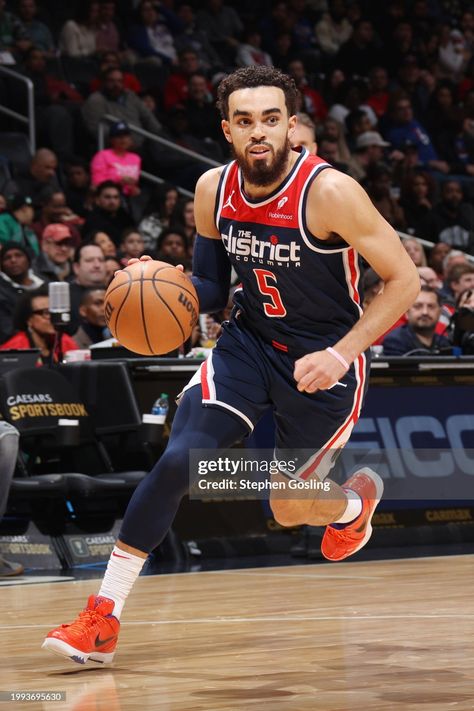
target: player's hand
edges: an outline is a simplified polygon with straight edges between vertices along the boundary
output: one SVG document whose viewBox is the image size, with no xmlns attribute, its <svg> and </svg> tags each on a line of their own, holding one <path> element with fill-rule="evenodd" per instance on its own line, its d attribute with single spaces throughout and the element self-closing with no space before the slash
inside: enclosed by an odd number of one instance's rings
<svg viewBox="0 0 474 711">
<path fill-rule="evenodd" d="M 148 255 L 143 255 L 139 258 L 132 258 L 128 260 L 127 265 L 128 266 L 129 266 L 137 262 L 142 261 L 144 262 L 153 260 L 153 257 L 152 257 Z M 178 265 L 174 268 L 176 268 L 180 271 L 184 271 L 184 266 L 182 265 Z M 171 263 L 169 266 L 172 267 Z"/>
<path fill-rule="evenodd" d="M 306 355 L 295 361 L 294 377 L 297 383 L 297 387 L 300 392 L 314 393 L 318 390 L 325 390 L 330 388 L 340 381 L 347 371 L 345 367 L 332 355 L 325 351 L 319 351 Z"/>
<path fill-rule="evenodd" d="M 148 255 L 143 255 L 139 258 L 133 258 L 129 259 L 127 263 L 127 267 L 135 263 L 139 262 L 143 262 L 152 261 L 153 259 L 154 258 Z M 184 266 L 182 265 L 177 265 L 175 268 L 182 272 L 184 272 Z M 118 270 L 114 273 L 114 277 L 122 271 L 123 270 Z M 172 267 L 171 263 L 169 266 Z"/>
</svg>

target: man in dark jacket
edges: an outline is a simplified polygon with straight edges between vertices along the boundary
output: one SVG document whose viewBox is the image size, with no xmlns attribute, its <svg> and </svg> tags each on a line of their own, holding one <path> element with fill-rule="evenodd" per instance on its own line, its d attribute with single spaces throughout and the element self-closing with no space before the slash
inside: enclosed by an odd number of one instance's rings
<svg viewBox="0 0 474 711">
<path fill-rule="evenodd" d="M 116 245 L 120 245 L 122 234 L 125 229 L 136 226 L 133 219 L 124 209 L 121 205 L 121 191 L 120 186 L 112 181 L 104 181 L 97 186 L 96 193 L 95 207 L 86 219 L 82 231 L 86 241 L 93 232 L 102 231 L 109 235 Z"/>
<path fill-rule="evenodd" d="M 18 299 L 25 291 L 38 288 L 44 281 L 31 270 L 31 260 L 28 250 L 21 245 L 14 242 L 9 242 L 4 245 L 0 254 L 0 344 L 8 340 L 14 334 L 13 316 Z"/>
<path fill-rule="evenodd" d="M 449 180 L 443 183 L 441 190 L 441 200 L 427 216 L 420 230 L 420 236 L 434 242 L 443 242 L 474 255 L 474 207 L 469 203 L 464 201 L 462 187 L 458 180 Z"/>
<path fill-rule="evenodd" d="M 450 343 L 447 337 L 436 334 L 435 329 L 441 313 L 441 298 L 434 288 L 424 285 L 421 289 L 417 299 L 407 312 L 408 323 L 393 330 L 385 338 L 383 342 L 384 355 L 390 356 L 419 355 L 425 354 L 434 355 L 442 353 L 449 354 Z"/>
</svg>

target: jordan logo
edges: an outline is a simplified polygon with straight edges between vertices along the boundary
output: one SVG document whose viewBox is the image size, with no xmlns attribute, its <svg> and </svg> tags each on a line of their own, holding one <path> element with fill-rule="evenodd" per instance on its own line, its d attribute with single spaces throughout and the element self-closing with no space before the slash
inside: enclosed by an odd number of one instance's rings
<svg viewBox="0 0 474 711">
<path fill-rule="evenodd" d="M 236 212 L 236 208 L 233 206 L 232 202 L 232 198 L 234 194 L 235 190 L 233 190 L 229 196 L 226 202 L 223 206 L 223 209 L 227 207 L 229 207 L 235 212 Z"/>
</svg>

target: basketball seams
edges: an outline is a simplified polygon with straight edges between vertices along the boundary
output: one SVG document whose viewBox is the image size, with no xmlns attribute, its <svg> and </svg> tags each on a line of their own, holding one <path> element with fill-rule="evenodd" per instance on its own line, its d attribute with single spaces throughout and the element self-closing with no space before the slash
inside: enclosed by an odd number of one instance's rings
<svg viewBox="0 0 474 711">
<path fill-rule="evenodd" d="M 156 294 L 170 313 L 177 324 L 181 332 L 183 339 L 183 343 L 186 339 L 186 336 L 184 332 L 183 328 L 179 320 L 172 309 L 162 295 L 158 291 L 154 282 L 151 283 Z M 175 287 L 180 288 L 177 284 L 173 284 Z"/>
<path fill-rule="evenodd" d="M 124 297 L 117 312 L 115 319 L 115 332 L 118 341 L 119 317 L 121 312 L 127 300 L 132 289 L 132 281 L 130 277 L 131 275 L 127 274 L 128 278 L 128 283 L 122 284 L 121 283 L 120 287 L 127 286 L 127 292 Z"/>
<path fill-rule="evenodd" d="M 137 281 L 146 281 L 153 280 L 155 276 L 159 271 L 170 268 L 174 268 L 170 265 L 164 267 L 160 267 L 156 269 L 152 277 L 143 277 L 145 278 L 139 277 L 135 277 L 130 280 L 131 274 L 127 269 L 119 270 L 124 272 L 127 276 L 128 280 L 132 282 Z M 127 284 L 127 282 L 123 282 L 118 284 L 111 289 L 106 291 L 108 296 L 118 289 Z"/>
<path fill-rule="evenodd" d="M 150 341 L 145 316 L 144 293 L 143 284 L 144 280 L 143 276 L 144 272 L 144 266 L 142 266 L 140 278 L 140 308 L 141 312 L 143 329 L 145 337 L 150 353 L 153 354 L 153 350 Z"/>
<path fill-rule="evenodd" d="M 199 304 L 196 293 L 192 291 L 186 287 L 177 284 L 176 282 L 158 278 L 159 279 L 153 279 L 154 283 L 159 282 L 169 284 L 176 287 L 181 289 L 191 296 L 194 300 L 196 302 L 196 306 L 199 308 Z"/>
</svg>

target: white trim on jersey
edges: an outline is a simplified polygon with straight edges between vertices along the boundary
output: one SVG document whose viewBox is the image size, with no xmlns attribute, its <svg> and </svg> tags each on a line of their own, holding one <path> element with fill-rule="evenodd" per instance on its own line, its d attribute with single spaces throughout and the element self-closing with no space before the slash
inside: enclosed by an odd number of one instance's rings
<svg viewBox="0 0 474 711">
<path fill-rule="evenodd" d="M 357 252 L 353 247 L 351 247 L 343 253 L 343 260 L 344 270 L 349 293 L 351 299 L 357 307 L 361 316 L 364 313 L 361 305 L 355 297 L 355 294 L 359 294 L 358 286 L 360 277 L 360 272 L 358 263 Z M 352 274 L 349 260 L 352 249 L 354 260 L 355 282 L 352 281 Z"/>
<path fill-rule="evenodd" d="M 215 218 L 216 224 L 217 229 L 219 229 L 219 222 L 221 214 L 223 208 L 223 204 L 225 189 L 230 171 L 231 167 L 236 161 L 232 161 L 225 166 L 221 179 L 221 182 L 218 188 L 220 188 L 219 193 L 219 200 Z"/>
<path fill-rule="evenodd" d="M 241 188 L 242 182 L 242 173 L 241 168 L 238 169 L 237 180 L 240 194 L 244 203 L 249 207 L 257 209 L 261 207 L 269 204 L 279 197 L 283 193 L 286 191 L 295 179 L 301 167 L 310 154 L 304 146 L 301 154 L 303 157 L 298 158 L 299 162 L 293 169 L 293 173 L 287 183 L 285 177 L 282 187 L 274 194 L 265 200 L 254 203 L 247 200 Z"/>
<path fill-rule="evenodd" d="M 308 176 L 303 186 L 300 196 L 298 207 L 298 222 L 301 235 L 307 247 L 313 251 L 324 254 L 341 253 L 349 249 L 349 245 L 342 247 L 331 249 L 333 248 L 318 248 L 311 240 L 310 235 L 305 232 L 304 223 L 303 207 L 306 197 L 309 182 L 324 168 L 331 167 L 329 163 L 323 163 L 314 167 Z"/>
</svg>

